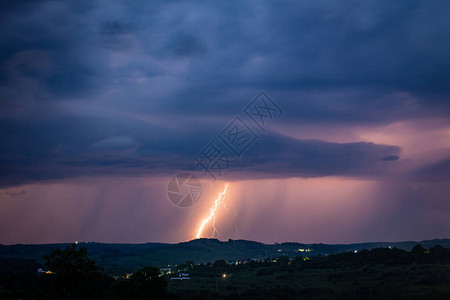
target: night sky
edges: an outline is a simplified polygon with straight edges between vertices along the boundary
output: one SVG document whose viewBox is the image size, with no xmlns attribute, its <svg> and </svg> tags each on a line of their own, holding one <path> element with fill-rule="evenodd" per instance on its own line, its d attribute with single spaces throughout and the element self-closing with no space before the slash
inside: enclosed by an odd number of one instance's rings
<svg viewBox="0 0 450 300">
<path fill-rule="evenodd" d="M 377 1 L 220 1 L 107 1 L 11 1 L 0 6 L 0 244 L 88 241 L 138 243 L 147 242 L 179 242 L 193 239 L 200 223 L 227 181 L 229 186 L 224 202 L 217 211 L 215 237 L 224 240 L 238 238 L 272 243 L 285 241 L 335 243 L 418 240 L 450 237 L 450 2 L 429 0 Z M 179 208 L 169 201 L 167 191 L 169 179 L 182 171 L 200 177 L 203 190 L 198 202 L 187 208 Z M 238 116 L 258 137 L 238 156 L 221 143 L 220 134 Z M 194 160 L 211 140 L 234 161 L 214 181 Z M 259 128 L 243 110 L 263 90 L 282 111 Z M 204 238 L 212 234 L 210 223 L 205 229 Z"/>
</svg>

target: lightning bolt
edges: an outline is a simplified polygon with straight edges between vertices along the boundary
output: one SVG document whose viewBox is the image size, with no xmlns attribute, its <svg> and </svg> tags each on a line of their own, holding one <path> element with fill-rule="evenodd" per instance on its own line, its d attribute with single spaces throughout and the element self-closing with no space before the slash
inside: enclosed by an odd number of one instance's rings
<svg viewBox="0 0 450 300">
<path fill-rule="evenodd" d="M 228 186 L 228 182 L 227 182 L 224 188 L 223 192 L 220 193 L 218 197 L 214 202 L 214 205 L 210 208 L 210 212 L 208 216 L 204 219 L 203 220 L 198 230 L 196 237 L 196 239 L 199 239 L 206 224 L 211 221 L 212 218 L 213 220 L 213 236 L 216 231 L 215 225 L 215 213 L 219 206 L 219 205 L 223 203 Z"/>
</svg>

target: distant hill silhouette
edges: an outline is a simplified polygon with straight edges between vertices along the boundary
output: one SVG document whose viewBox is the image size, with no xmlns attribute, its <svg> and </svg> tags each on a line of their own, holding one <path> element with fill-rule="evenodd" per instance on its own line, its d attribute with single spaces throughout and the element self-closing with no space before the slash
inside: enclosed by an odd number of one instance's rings
<svg viewBox="0 0 450 300">
<path fill-rule="evenodd" d="M 391 247 L 410 251 L 415 245 L 420 244 L 427 249 L 437 244 L 450 249 L 450 239 L 438 239 L 419 242 L 415 241 L 395 242 L 382 242 L 347 244 L 305 244 L 293 242 L 274 244 L 266 244 L 254 241 L 238 240 L 220 241 L 216 239 L 199 239 L 175 244 L 157 243 L 133 244 L 114 244 L 87 242 L 79 245 L 88 249 L 89 256 L 98 262 L 99 266 L 103 267 L 108 274 L 115 275 L 123 274 L 147 266 L 156 266 L 156 267 L 181 264 L 189 260 L 199 263 L 213 262 L 220 259 L 231 260 L 238 260 L 251 258 L 260 259 L 271 257 L 287 256 L 291 257 L 300 256 L 306 257 L 311 256 L 335 254 L 346 252 L 351 252 L 382 247 Z M 38 263 L 43 263 L 43 257 L 49 253 L 52 248 L 64 248 L 69 244 L 48 244 L 26 245 L 20 244 L 16 245 L 0 245 L 0 260 L 5 261 L 12 259 L 20 259 L 33 260 Z"/>
</svg>

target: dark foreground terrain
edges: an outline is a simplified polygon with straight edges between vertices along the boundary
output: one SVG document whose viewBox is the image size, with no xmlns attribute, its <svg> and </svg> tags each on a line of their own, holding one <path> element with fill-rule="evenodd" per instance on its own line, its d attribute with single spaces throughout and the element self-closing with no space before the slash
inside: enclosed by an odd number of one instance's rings
<svg viewBox="0 0 450 300">
<path fill-rule="evenodd" d="M 264 259 L 268 257 L 288 256 L 292 258 L 298 256 L 307 257 L 324 256 L 341 253 L 359 251 L 365 249 L 382 248 L 396 248 L 408 251 L 418 244 L 427 249 L 437 245 L 450 248 L 450 239 L 438 239 L 419 242 L 415 241 L 399 242 L 385 242 L 350 244 L 309 244 L 295 243 L 265 244 L 253 241 L 239 240 L 220 241 L 216 239 L 199 239 L 191 241 L 174 244 L 155 243 L 135 244 L 112 244 L 89 242 L 81 242 L 77 244 L 88 250 L 89 255 L 108 275 L 119 276 L 147 266 L 161 267 L 179 265 L 189 260 L 199 263 L 213 262 L 220 259 L 229 260 L 238 260 L 250 258 L 259 259 Z M 65 249 L 70 244 L 58 244 L 18 245 L 0 245 L 0 259 L 31 259 L 40 264 L 44 264 L 44 257 L 53 249 Z"/>
<path fill-rule="evenodd" d="M 450 299 L 450 250 L 437 247 L 428 251 L 419 247 L 408 253 L 397 249 L 381 248 L 355 253 L 348 253 L 308 259 L 304 258 L 298 258 L 291 260 L 281 258 L 259 262 L 252 262 L 241 265 L 226 265 L 222 262 L 217 262 L 212 265 L 198 265 L 186 270 L 190 272 L 191 280 L 170 280 L 167 291 L 177 296 L 181 299 L 213 299 L 217 298 L 230 299 Z M 436 252 L 446 251 L 445 258 Z"/>
<path fill-rule="evenodd" d="M 272 254 L 263 258 L 251 257 L 235 259 L 220 259 L 209 262 L 200 262 L 188 260 L 183 263 L 169 266 L 150 264 L 120 275 L 114 275 L 102 268 L 84 245 L 76 244 L 51 249 L 39 260 L 26 258 L 26 252 L 6 255 L 5 247 L 0 260 L 0 299 L 450 299 L 450 249 L 435 243 L 423 242 L 404 250 L 392 246 L 355 250 L 353 245 L 338 246 L 349 251 L 324 255 L 313 249 L 311 245 L 296 244 L 292 243 L 273 245 Z M 201 247 L 202 251 L 207 251 L 206 245 L 229 245 L 234 242 L 220 242 L 216 240 L 199 240 L 182 244 L 187 249 L 194 246 Z M 241 241 L 239 247 L 244 242 L 255 247 L 255 253 L 259 252 L 260 243 Z M 200 250 L 195 247 L 189 251 L 196 253 Z M 317 245 L 330 251 L 327 245 Z M 225 247 L 221 253 L 231 251 Z M 304 248 L 293 249 L 299 245 Z"/>
</svg>

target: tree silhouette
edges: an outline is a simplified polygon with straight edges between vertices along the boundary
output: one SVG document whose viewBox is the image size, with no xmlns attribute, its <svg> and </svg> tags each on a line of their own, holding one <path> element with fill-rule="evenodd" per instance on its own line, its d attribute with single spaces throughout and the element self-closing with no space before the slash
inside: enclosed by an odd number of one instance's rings
<svg viewBox="0 0 450 300">
<path fill-rule="evenodd" d="M 135 299 L 162 299 L 167 286 L 167 282 L 164 278 L 159 276 L 160 274 L 159 269 L 152 267 L 147 267 L 137 271 L 131 276 L 130 280 L 133 294 L 130 298 Z"/>
<path fill-rule="evenodd" d="M 49 255 L 45 256 L 46 265 L 52 272 L 54 288 L 55 298 L 76 299 L 93 299 L 100 286 L 102 278 L 100 271 L 101 269 L 97 267 L 95 261 L 88 257 L 86 248 L 77 248 L 77 244 L 72 244 L 63 250 L 57 249 L 53 249 Z"/>
<path fill-rule="evenodd" d="M 417 244 L 411 251 L 411 253 L 419 255 L 423 255 L 426 251 L 420 244 Z"/>
</svg>

